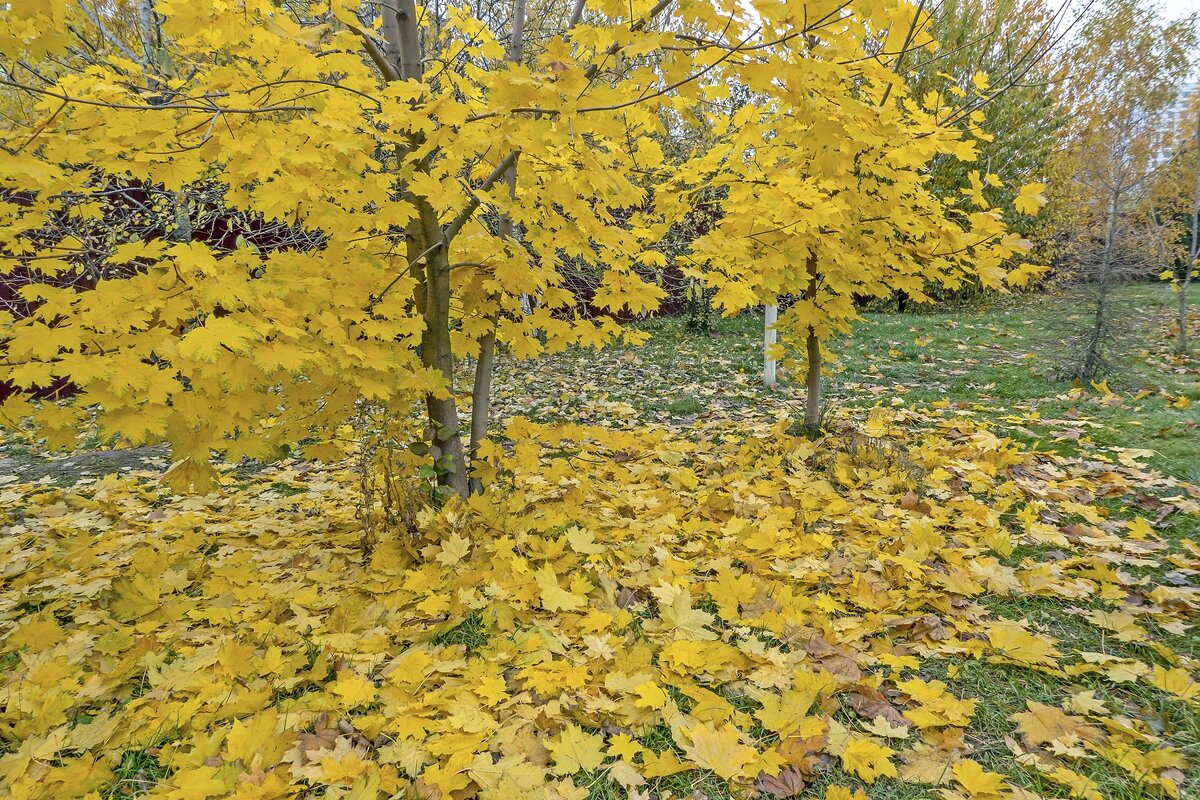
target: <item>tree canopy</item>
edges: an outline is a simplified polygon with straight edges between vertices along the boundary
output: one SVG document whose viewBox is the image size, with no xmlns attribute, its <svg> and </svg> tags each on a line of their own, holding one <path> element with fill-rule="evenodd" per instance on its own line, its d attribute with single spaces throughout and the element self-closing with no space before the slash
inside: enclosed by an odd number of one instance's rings
<svg viewBox="0 0 1200 800">
<path fill-rule="evenodd" d="M 37 312 L 3 321 L 8 353 L 0 378 L 33 387 L 67 374 L 84 389 L 85 404 L 33 407 L 19 394 L 0 407 L 11 422 L 31 415 L 53 440 L 65 440 L 88 404 L 98 409 L 103 430 L 137 441 L 169 440 L 186 480 L 202 480 L 211 449 L 232 457 L 266 455 L 305 440 L 310 454 L 334 453 L 332 432 L 364 401 L 401 413 L 423 397 L 449 486 L 465 492 L 466 464 L 451 381 L 454 359 L 474 355 L 490 333 L 519 357 L 640 335 L 619 325 L 617 314 L 652 311 L 663 295 L 656 281 L 669 260 L 716 289 L 715 302 L 729 314 L 782 293 L 804 294 L 780 326 L 823 339 L 855 317 L 852 295 L 886 296 L 899 288 L 919 297 L 927 282 L 955 285 L 972 276 L 994 289 L 1004 285 L 1006 260 L 1028 248 L 976 190 L 954 195 L 930 190 L 928 167 L 935 158 L 975 161 L 988 83 L 978 74 L 914 97 L 897 65 L 910 50 L 934 46 L 911 36 L 926 11 L 907 2 L 644 2 L 538 9 L 537 43 L 518 60 L 504 57 L 513 17 L 477 19 L 466 6 L 245 3 L 157 2 L 138 43 L 116 10 L 55 3 L 16 4 L 4 13 L 8 126 L 4 134 L 3 269 L 32 268 L 49 275 L 77 269 L 85 252 L 101 249 L 93 290 L 82 292 L 45 282 L 24 288 Z M 196 186 L 216 187 L 223 206 L 297 232 L 270 246 L 201 242 L 189 236 Z M 52 232 L 87 230 L 108 198 L 135 190 L 152 194 L 173 222 L 155 239 L 113 224 L 87 240 Z M 683 249 L 661 247 L 668 229 L 698 199 L 721 205 L 719 222 Z M 666 156 L 657 141 L 690 119 L 701 119 L 710 134 L 704 146 Z M 583 262 L 599 275 L 588 305 L 564 287 L 564 265 Z M 1040 203 L 1035 186 L 1020 208 L 1034 213 Z M 748 101 L 730 104 L 731 87 L 742 87 Z M 501 178 L 519 170 L 512 192 Z"/>
</svg>

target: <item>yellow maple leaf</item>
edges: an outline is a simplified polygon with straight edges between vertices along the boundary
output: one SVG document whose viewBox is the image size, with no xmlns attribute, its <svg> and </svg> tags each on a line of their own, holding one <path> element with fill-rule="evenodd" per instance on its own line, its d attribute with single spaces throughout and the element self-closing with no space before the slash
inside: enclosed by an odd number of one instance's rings
<svg viewBox="0 0 1200 800">
<path fill-rule="evenodd" d="M 824 800 L 869 800 L 869 796 L 861 789 L 852 791 L 850 788 L 835 784 L 827 787 L 824 796 Z"/>
<path fill-rule="evenodd" d="M 1150 683 L 1160 689 L 1184 699 L 1193 699 L 1200 698 L 1200 684 L 1193 680 L 1187 670 L 1178 667 L 1166 668 L 1159 666 L 1155 666 L 1153 674 L 1150 679 Z"/>
<path fill-rule="evenodd" d="M 159 608 L 160 602 L 161 585 L 158 581 L 140 572 L 136 572 L 128 577 L 113 581 L 112 588 L 114 596 L 110 604 L 110 608 L 114 616 L 121 620 L 129 622 L 148 615 Z"/>
<path fill-rule="evenodd" d="M 554 762 L 553 772 L 557 775 L 565 775 L 572 774 L 581 770 L 590 772 L 598 768 L 604 762 L 604 740 L 600 735 L 585 732 L 577 725 L 569 722 L 562 730 L 559 735 L 545 744 Z"/>
<path fill-rule="evenodd" d="M 907 782 L 940 785 L 950 782 L 953 755 L 920 742 L 910 750 L 902 751 L 900 757 L 903 762 L 898 771 L 898 778 Z"/>
<path fill-rule="evenodd" d="M 268 769 L 278 763 L 287 747 L 275 739 L 279 716 L 275 709 L 268 709 L 245 720 L 235 720 L 231 729 L 226 737 L 226 750 L 227 760 L 234 761 L 239 760 L 248 766 L 253 762 L 256 755 L 261 755 L 261 767 Z"/>
<path fill-rule="evenodd" d="M 655 684 L 651 682 L 646 682 L 635 687 L 634 692 L 636 696 L 634 703 L 636 707 L 656 710 L 661 709 L 665 705 L 667 698 L 667 694 Z"/>
<path fill-rule="evenodd" d="M 485 701 L 489 705 L 495 705 L 509 696 L 504 679 L 497 675 L 484 675 L 477 679 L 473 689 L 475 694 Z"/>
<path fill-rule="evenodd" d="M 962 786 L 971 798 L 981 800 L 988 800 L 999 797 L 1002 789 L 1006 787 L 1005 776 L 1001 774 L 987 771 L 976 761 L 969 759 L 965 759 L 955 763 L 952 769 L 955 781 Z"/>
<path fill-rule="evenodd" d="M 749 776 L 745 769 L 757 759 L 758 751 L 742 743 L 742 733 L 733 725 L 728 723 L 718 728 L 701 723 L 681 730 L 684 740 L 680 744 L 686 757 L 702 769 L 709 769 L 723 779 L 730 780 Z"/>
<path fill-rule="evenodd" d="M 609 754 L 626 761 L 633 764 L 636 756 L 646 750 L 635 740 L 628 735 L 622 733 L 609 738 L 608 747 Z"/>
<path fill-rule="evenodd" d="M 452 566 L 459 563 L 469 554 L 471 547 L 471 541 L 457 532 L 453 532 L 450 536 L 444 538 L 441 543 L 441 551 L 435 557 L 437 561 L 447 566 Z"/>
<path fill-rule="evenodd" d="M 873 783 L 879 776 L 896 777 L 897 767 L 889 760 L 895 751 L 869 738 L 853 735 L 852 734 L 840 756 L 843 768 L 847 771 L 856 775 L 868 783 Z"/>
<path fill-rule="evenodd" d="M 155 793 L 167 800 L 206 800 L 224 795 L 228 792 L 233 781 L 231 776 L 219 775 L 218 770 L 210 766 L 198 766 L 179 770 L 165 782 L 155 787 Z"/>
<path fill-rule="evenodd" d="M 692 608 L 691 593 L 686 589 L 671 587 L 675 589 L 671 603 L 660 608 L 660 615 L 666 624 L 678 632 L 681 638 L 694 641 L 717 640 L 717 634 L 707 627 L 716 621 L 713 614 Z"/>
<path fill-rule="evenodd" d="M 991 645 L 1005 660 L 1032 666 L 1056 666 L 1060 655 L 1052 640 L 1030 632 L 1015 622 L 1007 620 L 1001 620 L 991 624 L 986 631 Z"/>
<path fill-rule="evenodd" d="M 355 708 L 373 703 L 378 695 L 378 690 L 374 683 L 364 676 L 352 670 L 341 670 L 331 687 L 331 691 L 340 698 L 345 708 Z"/>
<path fill-rule="evenodd" d="M 904 725 L 894 725 L 881 715 L 872 718 L 874 719 L 869 723 L 864 723 L 863 728 L 870 733 L 887 738 L 893 738 L 904 739 L 909 737 L 909 728 Z"/>
<path fill-rule="evenodd" d="M 475 759 L 475 753 L 467 750 L 463 750 L 451 754 L 444 763 L 440 762 L 426 767 L 421 774 L 418 786 L 435 787 L 446 797 L 465 788 L 471 784 L 472 780 L 468 772 Z"/>
<path fill-rule="evenodd" d="M 210 316 L 203 325 L 195 328 L 184 335 L 179 342 L 177 349 L 180 356 L 202 362 L 214 362 L 224 353 L 244 353 L 259 336 L 253 328 L 228 316 L 222 317 Z"/>
<path fill-rule="evenodd" d="M 1057 741 L 1064 741 L 1072 739 L 1093 739 L 1098 737 L 1099 732 L 1087 724 L 1084 719 L 1070 716 L 1057 708 L 1028 700 L 1026 704 L 1028 710 L 1014 714 L 1011 718 L 1017 723 L 1019 729 L 1029 742 L 1036 745 Z"/>
<path fill-rule="evenodd" d="M 190 492 L 205 493 L 220 484 L 220 475 L 212 464 L 206 460 L 192 457 L 186 457 L 172 465 L 160 478 L 160 482 L 169 487 L 177 493 L 186 493 Z"/>
<path fill-rule="evenodd" d="M 1093 690 L 1075 692 L 1064 702 L 1064 706 L 1070 710 L 1080 714 L 1092 714 L 1101 715 L 1108 711 L 1104 702 L 1096 697 Z"/>
<path fill-rule="evenodd" d="M 1047 204 L 1047 199 L 1043 193 L 1046 188 L 1046 183 L 1031 183 L 1022 186 L 1014 200 L 1014 205 L 1018 212 L 1031 216 L 1035 215 Z"/>
<path fill-rule="evenodd" d="M 548 563 L 535 573 L 534 578 L 535 582 L 540 589 L 541 605 L 548 611 L 554 612 L 563 610 L 572 611 L 583 607 L 586 603 L 586 599 L 561 588 L 556 574 Z"/>
<path fill-rule="evenodd" d="M 1029 264 L 1023 264 L 1008 273 L 1007 282 L 1012 286 L 1021 287 L 1048 274 L 1051 268 L 1049 266 Z"/>
</svg>

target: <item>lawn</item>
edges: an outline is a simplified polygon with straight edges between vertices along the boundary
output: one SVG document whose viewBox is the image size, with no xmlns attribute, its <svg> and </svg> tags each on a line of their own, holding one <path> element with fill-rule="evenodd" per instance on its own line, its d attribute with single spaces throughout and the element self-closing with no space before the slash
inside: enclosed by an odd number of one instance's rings
<svg viewBox="0 0 1200 800">
<path fill-rule="evenodd" d="M 1054 377 L 1063 361 L 1062 335 L 1086 323 L 1088 310 L 1077 295 L 1057 293 L 1015 297 L 963 307 L 938 307 L 914 313 L 866 313 L 852 335 L 831 344 L 837 358 L 826 384 L 832 405 L 856 411 L 881 404 L 916 408 L 941 403 L 986 414 L 999 428 L 1021 440 L 1070 452 L 1072 440 L 1153 451 L 1146 464 L 1192 483 L 1200 483 L 1200 429 L 1200 320 L 1191 312 L 1192 356 L 1184 360 L 1174 355 L 1175 295 L 1161 284 L 1134 284 L 1118 289 L 1118 305 L 1131 330 L 1120 347 L 1118 365 L 1101 387 L 1078 387 Z M 545 357 L 532 372 L 519 363 L 501 362 L 499 413 L 613 425 L 652 423 L 685 426 L 698 419 L 801 411 L 803 394 L 783 373 L 783 392 L 769 392 L 760 385 L 762 316 L 748 313 L 731 319 L 715 318 L 711 333 L 692 333 L 681 319 L 658 319 L 644 325 L 654 336 L 643 346 Z M 1191 287 L 1192 305 L 1200 304 L 1200 286 Z"/>
<path fill-rule="evenodd" d="M 788 434 L 803 398 L 789 385 L 773 391 L 759 385 L 761 317 L 721 320 L 711 334 L 689 333 L 679 320 L 652 321 L 647 345 L 499 363 L 494 487 L 483 499 L 413 510 L 409 529 L 385 531 L 369 549 L 362 542 L 354 464 L 240 464 L 219 494 L 178 497 L 156 483 L 162 452 L 79 453 L 51 460 L 30 444 L 6 443 L 0 481 L 0 754 L 0 795 L 27 798 L 257 798 L 779 797 L 992 800 L 1194 797 L 1200 792 L 1200 639 L 1194 629 L 1200 600 L 1199 361 L 1170 355 L 1170 295 L 1155 285 L 1124 289 L 1141 340 L 1106 384 L 1078 388 L 1053 379 L 1052 346 L 1075 307 L 1069 297 L 1024 296 L 986 307 L 868 315 L 852 338 L 836 343 L 829 435 L 817 442 Z"/>
</svg>

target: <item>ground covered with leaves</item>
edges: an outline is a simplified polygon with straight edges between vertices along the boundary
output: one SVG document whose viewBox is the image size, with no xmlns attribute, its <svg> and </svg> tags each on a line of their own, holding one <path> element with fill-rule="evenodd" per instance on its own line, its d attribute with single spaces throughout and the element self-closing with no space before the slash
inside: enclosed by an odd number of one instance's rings
<svg viewBox="0 0 1200 800">
<path fill-rule="evenodd" d="M 1181 361 L 1168 391 L 1047 389 L 1047 415 L 970 396 L 907 399 L 902 391 L 831 415 L 832 434 L 818 441 L 791 435 L 793 398 L 753 388 L 753 325 L 706 342 L 666 326 L 645 349 L 511 367 L 502 386 L 502 409 L 522 408 L 543 421 L 508 420 L 495 450 L 500 476 L 488 496 L 417 514 L 417 535 L 384 535 L 366 556 L 355 512 L 356 479 L 349 467 L 286 462 L 238 471 L 220 494 L 179 498 L 158 485 L 156 469 L 66 480 L 9 476 L 0 487 L 0 794 L 17 798 L 271 798 L 784 797 L 965 800 L 1188 797 L 1200 792 L 1200 641 L 1194 629 L 1200 604 L 1200 491 L 1182 470 L 1194 411 L 1179 401 L 1195 383 L 1194 362 Z M 1106 415 L 1150 402 L 1185 439 L 1160 448 L 1113 445 Z M 673 370 L 695 376 L 666 401 L 632 388 Z M 953 344 L 923 348 L 933 360 L 977 357 Z M 1010 348 L 991 369 L 1031 367 Z M 718 354 L 688 373 L 689 352 Z M 907 315 L 890 325 L 926 325 Z"/>
</svg>

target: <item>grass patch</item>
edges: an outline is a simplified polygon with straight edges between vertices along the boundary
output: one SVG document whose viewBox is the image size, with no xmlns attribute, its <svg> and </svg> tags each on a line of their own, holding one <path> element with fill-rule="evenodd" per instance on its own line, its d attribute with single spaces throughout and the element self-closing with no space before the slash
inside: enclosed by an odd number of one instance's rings
<svg viewBox="0 0 1200 800">
<path fill-rule="evenodd" d="M 145 750 L 129 750 L 124 753 L 114 772 L 113 780 L 100 796 L 108 800 L 116 800 L 144 796 L 150 793 L 155 785 L 170 776 L 170 770 L 161 764 L 156 756 Z"/>
<path fill-rule="evenodd" d="M 1088 312 L 1077 298 L 1049 293 L 1011 297 L 970 306 L 916 308 L 906 313 L 864 313 L 853 334 L 827 343 L 837 359 L 830 365 L 827 394 L 839 406 L 858 410 L 881 404 L 921 407 L 936 403 L 975 409 L 993 418 L 998 431 L 1025 443 L 1071 456 L 1086 448 L 1124 447 L 1152 450 L 1146 466 L 1192 482 L 1200 482 L 1200 459 L 1195 458 L 1195 443 L 1200 434 L 1200 402 L 1183 402 L 1200 396 L 1200 357 L 1175 357 L 1171 332 L 1175 297 L 1165 284 L 1149 283 L 1120 286 L 1114 294 L 1134 312 L 1128 352 L 1119 360 L 1109 384 L 1118 393 L 1119 403 L 1107 404 L 1102 393 L 1055 378 L 1054 351 L 1062 319 Z M 564 420 L 624 428 L 645 422 L 691 426 L 695 417 L 732 420 L 768 408 L 791 405 L 798 415 L 804 399 L 802 376 L 782 366 L 779 392 L 761 386 L 763 315 L 750 311 L 733 318 L 714 319 L 711 332 L 700 335 L 688 330 L 683 318 L 655 318 L 638 324 L 652 337 L 639 347 L 615 347 L 600 352 L 573 349 L 546 358 L 546 370 L 498 368 L 497 418 L 517 413 L 546 421 Z M 588 375 L 567 394 L 547 379 L 544 392 L 537 387 L 543 375 Z M 1200 307 L 1200 284 L 1192 287 L 1193 302 Z M 1143 387 L 1151 393 L 1133 400 Z M 520 385 L 502 389 L 509 379 Z"/>
<path fill-rule="evenodd" d="M 680 416 L 699 413 L 705 406 L 697 399 L 689 397 L 672 400 L 667 406 L 667 410 L 673 415 Z"/>
<path fill-rule="evenodd" d="M 482 615 L 477 611 L 472 613 L 457 625 L 433 638 L 433 645 L 462 645 L 468 654 L 472 654 L 488 642 L 489 637 L 483 626 Z"/>
</svg>

